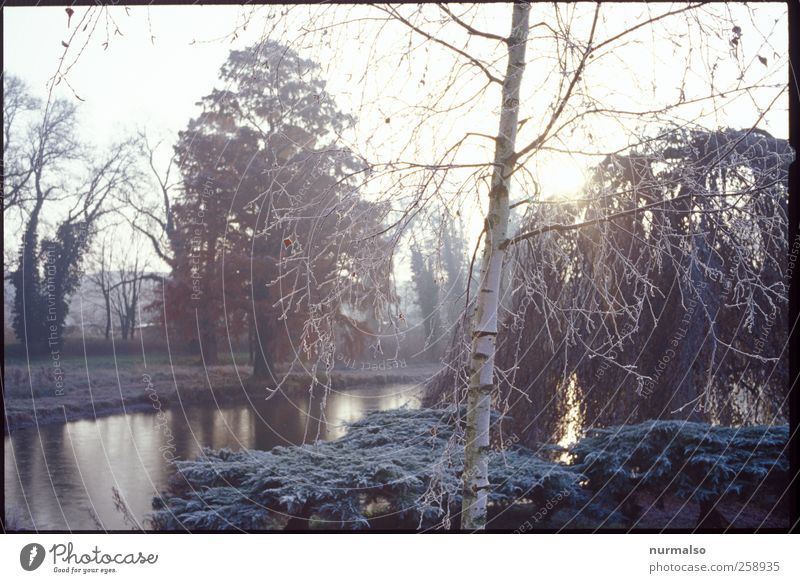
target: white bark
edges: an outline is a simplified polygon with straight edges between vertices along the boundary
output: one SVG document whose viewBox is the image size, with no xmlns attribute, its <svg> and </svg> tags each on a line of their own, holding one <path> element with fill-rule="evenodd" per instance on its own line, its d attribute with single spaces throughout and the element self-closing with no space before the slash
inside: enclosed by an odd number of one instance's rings
<svg viewBox="0 0 800 583">
<path fill-rule="evenodd" d="M 494 365 L 498 307 L 501 295 L 502 272 L 508 233 L 509 213 L 509 186 L 515 160 L 515 148 L 518 120 L 520 87 L 524 69 L 530 5 L 526 3 L 515 3 L 513 8 L 511 33 L 508 39 L 508 62 L 502 90 L 502 105 L 495 154 L 480 278 L 480 284 L 472 330 L 471 373 L 467 404 L 466 435 L 463 482 L 461 528 L 465 530 L 479 530 L 485 527 L 489 487 L 488 474 L 489 439 L 491 396 L 494 383 Z"/>
</svg>

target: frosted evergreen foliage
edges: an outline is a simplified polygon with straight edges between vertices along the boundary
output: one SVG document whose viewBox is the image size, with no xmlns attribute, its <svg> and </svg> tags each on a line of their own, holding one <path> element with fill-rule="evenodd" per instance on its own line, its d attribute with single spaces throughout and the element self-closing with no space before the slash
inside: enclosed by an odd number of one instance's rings
<svg viewBox="0 0 800 583">
<path fill-rule="evenodd" d="M 569 450 L 573 457 L 573 467 L 588 478 L 587 486 L 617 499 L 626 497 L 636 488 L 646 488 L 657 493 L 672 494 L 682 499 L 692 499 L 702 504 L 718 501 L 725 497 L 749 498 L 757 492 L 779 496 L 788 482 L 789 464 L 787 451 L 789 434 L 788 425 L 734 427 L 679 421 L 663 420 L 645 422 L 633 425 L 591 429 Z"/>
<path fill-rule="evenodd" d="M 257 451 L 205 450 L 199 460 L 175 462 L 176 473 L 168 491 L 154 501 L 153 526 L 158 529 L 179 530 L 349 529 L 458 527 L 463 449 L 453 445 L 463 438 L 463 427 L 452 409 L 399 410 L 372 413 L 349 426 L 347 435 L 335 441 Z M 629 507 L 619 501 L 630 501 L 632 492 L 641 491 L 699 502 L 702 517 L 714 512 L 714 505 L 725 498 L 758 499 L 782 495 L 788 480 L 788 426 L 729 427 L 662 419 L 633 425 L 590 429 L 569 451 L 570 463 L 551 462 L 520 446 L 493 449 L 490 456 L 490 513 L 510 515 L 502 509 L 514 505 L 524 518 L 525 508 L 540 515 L 557 500 L 558 504 L 534 525 L 538 528 L 558 528 L 565 520 L 571 527 L 615 526 L 631 520 Z M 554 450 L 565 451 L 557 446 L 543 446 L 538 452 L 551 457 Z"/>
<path fill-rule="evenodd" d="M 238 452 L 205 450 L 198 460 L 175 462 L 176 472 L 169 491 L 154 500 L 153 524 L 156 528 L 172 530 L 250 530 L 280 528 L 301 529 L 310 526 L 333 529 L 361 529 L 373 526 L 376 515 L 390 519 L 395 527 L 414 528 L 435 526 L 450 512 L 460 507 L 460 477 L 463 459 L 452 446 L 454 433 L 459 427 L 452 409 L 399 410 L 373 413 L 349 426 L 347 435 L 335 441 L 288 447 L 277 447 L 267 452 L 248 450 Z M 496 505 L 506 505 L 522 500 L 540 504 L 562 492 L 577 493 L 579 476 L 570 468 L 540 458 L 525 448 L 515 446 L 491 452 L 490 460 L 491 502 Z M 431 481 L 443 496 L 430 497 Z"/>
</svg>

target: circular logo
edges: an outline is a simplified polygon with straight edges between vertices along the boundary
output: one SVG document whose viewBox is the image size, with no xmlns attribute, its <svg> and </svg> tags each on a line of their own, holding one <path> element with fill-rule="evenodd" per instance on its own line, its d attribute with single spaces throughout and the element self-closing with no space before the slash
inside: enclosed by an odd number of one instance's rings
<svg viewBox="0 0 800 583">
<path fill-rule="evenodd" d="M 20 553 L 20 563 L 23 569 L 27 571 L 34 571 L 43 563 L 45 556 L 45 550 L 43 546 L 37 543 L 30 543 L 23 547 Z"/>
</svg>

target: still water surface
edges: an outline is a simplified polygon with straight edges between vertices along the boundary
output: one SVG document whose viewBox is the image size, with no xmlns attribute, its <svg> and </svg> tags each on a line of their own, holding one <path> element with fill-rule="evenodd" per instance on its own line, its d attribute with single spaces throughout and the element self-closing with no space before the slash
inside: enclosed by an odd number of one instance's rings
<svg viewBox="0 0 800 583">
<path fill-rule="evenodd" d="M 161 419 L 153 413 L 136 413 L 22 429 L 5 438 L 5 502 L 7 515 L 16 514 L 30 527 L 40 530 L 94 530 L 98 528 L 93 513 L 105 529 L 130 529 L 114 506 L 111 489 L 116 487 L 136 519 L 142 521 L 150 511 L 152 497 L 166 485 L 171 471 L 169 459 L 192 459 L 203 447 L 239 449 L 269 449 L 276 446 L 335 439 L 345 434 L 346 423 L 361 419 L 367 412 L 404 407 L 418 408 L 419 384 L 394 384 L 329 393 L 325 409 L 326 422 L 320 422 L 320 399 L 310 400 L 308 394 L 289 397 L 278 395 L 269 400 L 216 409 L 212 405 L 165 410 Z"/>
</svg>

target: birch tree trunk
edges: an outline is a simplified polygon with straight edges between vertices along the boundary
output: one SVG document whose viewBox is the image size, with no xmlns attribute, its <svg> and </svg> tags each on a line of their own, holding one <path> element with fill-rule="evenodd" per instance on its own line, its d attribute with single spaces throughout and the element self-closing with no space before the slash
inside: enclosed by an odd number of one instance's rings
<svg viewBox="0 0 800 583">
<path fill-rule="evenodd" d="M 480 530 L 485 529 L 489 486 L 488 468 L 491 395 L 494 384 L 494 366 L 497 330 L 498 307 L 501 294 L 502 272 L 508 235 L 509 213 L 509 186 L 515 160 L 515 146 L 518 122 L 520 86 L 524 69 L 530 7 L 528 3 L 517 2 L 513 7 L 511 32 L 508 40 L 508 62 L 502 89 L 502 104 L 494 160 L 494 167 L 489 198 L 489 203 L 476 309 L 473 319 L 472 334 L 470 387 L 468 391 L 462 502 L 461 528 L 465 530 Z"/>
</svg>

